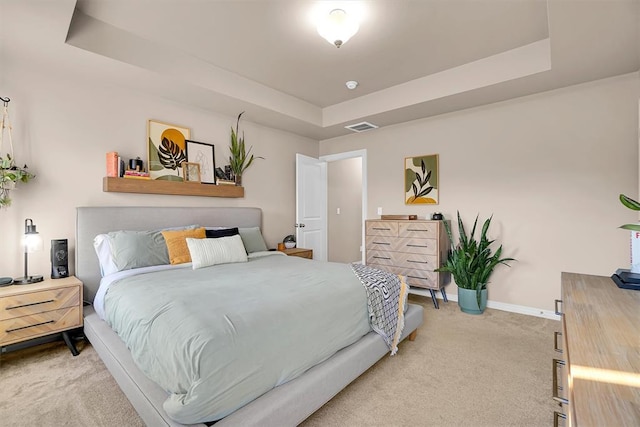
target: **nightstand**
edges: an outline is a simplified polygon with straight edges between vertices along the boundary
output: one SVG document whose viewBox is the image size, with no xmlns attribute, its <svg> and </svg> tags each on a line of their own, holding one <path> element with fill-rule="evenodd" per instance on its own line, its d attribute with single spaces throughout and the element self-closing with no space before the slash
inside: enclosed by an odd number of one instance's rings
<svg viewBox="0 0 640 427">
<path fill-rule="evenodd" d="M 299 248 L 293 248 L 289 249 L 285 249 L 281 251 L 289 256 L 293 256 L 310 259 L 313 259 L 313 250 L 311 249 Z"/>
<path fill-rule="evenodd" d="M 74 356 L 79 354 L 68 334 L 69 330 L 82 327 L 83 323 L 82 307 L 83 295 L 83 283 L 73 276 L 61 279 L 50 279 L 37 283 L 25 285 L 16 285 L 0 288 L 0 347 L 5 346 L 56 333 L 61 333 L 65 342 Z"/>
</svg>

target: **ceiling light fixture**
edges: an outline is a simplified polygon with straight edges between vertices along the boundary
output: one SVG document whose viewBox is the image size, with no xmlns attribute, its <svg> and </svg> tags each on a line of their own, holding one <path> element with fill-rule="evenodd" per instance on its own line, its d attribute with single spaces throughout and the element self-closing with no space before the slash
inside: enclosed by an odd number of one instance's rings
<svg viewBox="0 0 640 427">
<path fill-rule="evenodd" d="M 350 80 L 352 81 L 348 81 L 345 83 L 346 87 L 350 90 L 352 90 L 356 89 L 359 83 L 356 81 Z"/>
<path fill-rule="evenodd" d="M 349 40 L 352 36 L 356 34 L 359 28 L 359 24 L 355 17 L 346 13 L 343 9 L 336 8 L 330 11 L 328 15 L 326 15 L 320 19 L 317 25 L 317 32 L 330 43 L 333 44 L 338 48 Z"/>
</svg>

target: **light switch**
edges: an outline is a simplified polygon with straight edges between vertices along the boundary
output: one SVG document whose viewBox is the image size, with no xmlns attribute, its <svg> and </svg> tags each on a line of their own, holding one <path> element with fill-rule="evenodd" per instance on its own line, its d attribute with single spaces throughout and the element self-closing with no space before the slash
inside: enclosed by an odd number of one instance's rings
<svg viewBox="0 0 640 427">
<path fill-rule="evenodd" d="M 338 207 L 336 210 L 336 214 L 339 215 L 340 215 L 341 211 L 342 210 Z"/>
<path fill-rule="evenodd" d="M 377 213 L 378 215 L 382 215 L 382 207 L 378 207 L 377 209 Z"/>
</svg>

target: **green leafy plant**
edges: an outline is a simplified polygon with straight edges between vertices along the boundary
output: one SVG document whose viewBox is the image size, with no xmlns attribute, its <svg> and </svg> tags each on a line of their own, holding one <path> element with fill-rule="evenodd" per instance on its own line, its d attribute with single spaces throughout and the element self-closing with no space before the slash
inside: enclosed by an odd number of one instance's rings
<svg viewBox="0 0 640 427">
<path fill-rule="evenodd" d="M 620 194 L 619 197 L 620 200 L 623 205 L 628 208 L 635 211 L 640 211 L 640 203 L 628 197 L 623 194 Z M 620 228 L 629 230 L 640 231 L 640 224 L 623 224 Z"/>
<path fill-rule="evenodd" d="M 14 161 L 8 153 L 5 157 L 0 156 L 0 207 L 7 207 L 11 205 L 10 191 L 15 188 L 16 182 L 21 182 L 25 183 L 36 177 L 28 171 L 26 165 L 22 168 L 15 165 Z"/>
<path fill-rule="evenodd" d="M 229 158 L 230 166 L 232 171 L 236 177 L 241 177 L 243 173 L 254 161 L 254 155 L 249 153 L 251 153 L 252 147 L 250 147 L 247 151 L 245 146 L 244 131 L 241 138 L 239 135 L 239 121 L 244 112 L 243 112 L 238 115 L 236 129 L 231 128 L 231 137 L 230 152 L 231 154 Z M 255 159 L 264 159 L 264 157 L 255 157 Z"/>
<path fill-rule="evenodd" d="M 480 307 L 481 291 L 487 287 L 488 281 L 495 267 L 499 264 L 503 264 L 509 266 L 508 261 L 516 261 L 512 258 L 502 258 L 502 244 L 493 254 L 490 246 L 495 240 L 488 240 L 487 233 L 492 219 L 492 215 L 483 223 L 479 242 L 475 237 L 478 216 L 476 216 L 471 232 L 468 236 L 458 211 L 457 215 L 459 235 L 459 242 L 453 246 L 444 265 L 434 271 L 451 273 L 458 287 L 466 289 L 476 289 L 478 305 Z M 447 220 L 444 224 L 448 236 L 453 245 L 452 228 Z"/>
</svg>

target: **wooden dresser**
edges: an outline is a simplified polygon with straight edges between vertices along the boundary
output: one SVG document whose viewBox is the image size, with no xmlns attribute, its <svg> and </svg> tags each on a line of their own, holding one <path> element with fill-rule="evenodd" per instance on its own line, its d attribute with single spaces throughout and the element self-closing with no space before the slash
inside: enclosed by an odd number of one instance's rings
<svg viewBox="0 0 640 427">
<path fill-rule="evenodd" d="M 562 403 L 563 412 L 556 412 L 555 423 L 566 417 L 566 426 L 640 426 L 640 291 L 619 289 L 609 277 L 567 273 L 562 273 L 562 298 L 559 310 L 562 316 L 563 348 L 556 350 L 562 353 L 554 361 L 554 399 Z"/>
<path fill-rule="evenodd" d="M 66 331 L 83 326 L 82 306 L 83 296 L 83 283 L 73 276 L 61 279 L 49 279 L 38 283 L 23 285 L 13 285 L 0 288 L 0 347 L 55 333 L 63 333 L 63 337 L 73 354 L 77 356 L 77 351 L 73 345 Z"/>
<path fill-rule="evenodd" d="M 439 308 L 435 291 L 440 290 L 445 301 L 447 300 L 444 285 L 449 282 L 450 274 L 434 272 L 446 259 L 450 247 L 449 240 L 446 234 L 443 221 L 433 220 L 367 220 L 365 229 L 366 235 L 366 264 L 394 273 L 406 276 L 407 282 L 413 288 L 429 289 L 435 307 Z"/>
</svg>

